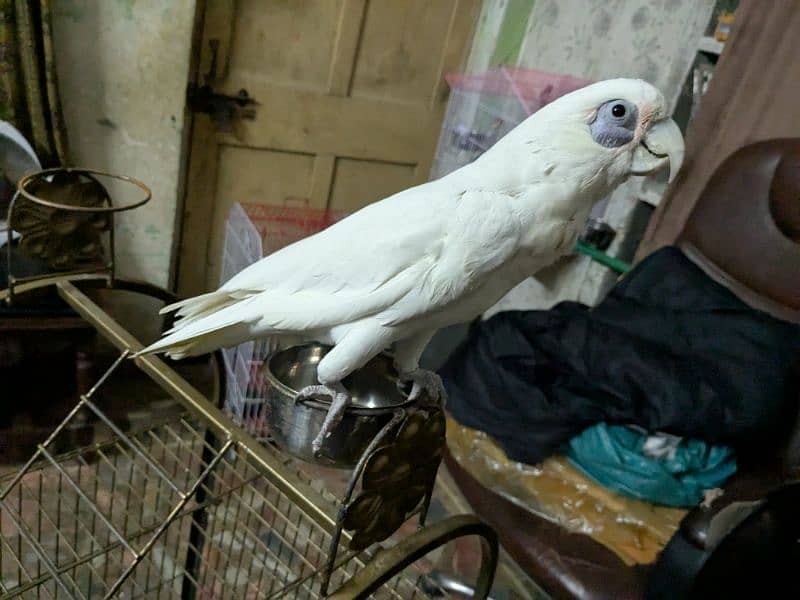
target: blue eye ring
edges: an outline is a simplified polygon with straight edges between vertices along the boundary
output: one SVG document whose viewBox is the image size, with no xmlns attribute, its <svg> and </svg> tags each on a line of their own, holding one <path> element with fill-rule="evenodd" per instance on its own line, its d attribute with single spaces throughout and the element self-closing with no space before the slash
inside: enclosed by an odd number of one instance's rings
<svg viewBox="0 0 800 600">
<path fill-rule="evenodd" d="M 628 143 L 633 140 L 637 123 L 638 113 L 636 105 L 625 99 L 619 98 L 610 100 L 599 106 L 589 125 L 592 138 L 595 142 L 607 148 L 616 148 Z"/>
</svg>

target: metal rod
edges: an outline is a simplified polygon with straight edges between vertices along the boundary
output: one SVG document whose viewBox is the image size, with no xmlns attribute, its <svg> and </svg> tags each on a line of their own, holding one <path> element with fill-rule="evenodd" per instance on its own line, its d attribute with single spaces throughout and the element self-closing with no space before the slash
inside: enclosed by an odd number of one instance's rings
<svg viewBox="0 0 800 600">
<path fill-rule="evenodd" d="M 233 521 L 237 523 L 239 522 L 239 517 L 241 512 L 241 508 L 243 503 L 240 498 L 236 505 L 236 512 Z M 232 553 L 228 553 L 226 559 L 226 571 L 231 562 Z M 243 537 L 242 549 L 244 549 L 244 542 L 246 539 L 246 535 L 242 533 Z M 238 579 L 239 573 L 237 569 L 237 577 L 234 583 L 234 588 Z M 245 553 L 243 551 L 238 559 L 240 559 L 239 564 L 241 565 L 242 556 L 241 555 Z"/>
<path fill-rule="evenodd" d="M 11 510 L 3 499 L 0 499 L 0 508 L 6 511 L 16 526 L 20 534 L 34 550 L 37 554 L 39 559 L 44 563 L 45 567 L 62 590 L 66 593 L 69 598 L 76 598 L 76 596 L 68 589 L 66 585 L 56 574 L 56 567 L 48 557 L 45 550 L 37 541 L 29 530 L 26 524 Z M 74 581 L 72 581 L 73 587 L 76 587 Z"/>
<path fill-rule="evenodd" d="M 17 192 L 33 203 L 47 207 L 70 212 L 103 213 L 111 213 L 131 210 L 146 204 L 152 198 L 152 193 L 149 187 L 133 177 L 84 168 L 62 167 L 56 167 L 27 174 L 20 179 L 17 184 Z M 110 196 L 106 194 L 107 206 L 89 206 L 64 204 L 41 198 L 33 194 L 26 189 L 30 183 L 57 173 L 76 173 L 99 183 L 96 176 L 106 177 L 129 183 L 137 187 L 144 193 L 144 197 L 127 205 L 115 207 L 112 202 Z"/>
<path fill-rule="evenodd" d="M 153 430 L 149 430 L 145 433 L 151 438 L 153 443 L 159 444 L 162 453 L 161 454 L 162 463 L 166 461 L 168 457 L 172 459 L 175 466 L 171 475 L 177 482 L 180 478 L 179 473 L 179 467 L 186 461 L 180 455 L 175 453 L 165 441 L 155 434 Z M 183 487 L 187 487 L 189 483 L 188 478 L 190 471 L 189 467 L 183 466 L 184 481 L 180 482 Z M 190 454 L 190 462 L 195 454 Z M 206 461 L 201 464 L 207 464 Z M 167 426 L 165 429 L 169 429 Z"/>
<path fill-rule="evenodd" d="M 159 600 L 164 582 L 165 574 L 164 569 L 167 552 L 163 551 L 161 555 L 161 560 L 157 570 L 159 581 L 157 592 L 156 600 Z M 163 482 L 159 482 L 156 492 L 155 504 L 157 508 L 160 505 Z M 165 463 L 167 454 L 167 447 L 165 443 L 161 445 L 162 450 L 160 460 L 162 465 Z M 160 440 L 159 436 L 154 434 L 153 430 L 148 430 L 147 435 L 152 439 Z M 173 471 L 177 471 L 177 460 L 176 465 Z M 176 477 L 177 473 L 173 472 L 172 476 Z"/>
<path fill-rule="evenodd" d="M 128 470 L 128 475 L 125 484 L 126 489 L 125 508 L 123 511 L 123 520 L 122 529 L 124 534 L 128 535 L 128 526 L 130 515 L 130 511 L 126 508 L 130 506 L 130 499 L 134 488 L 133 485 L 133 479 L 135 472 L 134 465 L 134 461 L 130 461 L 130 467 Z M 118 461 L 119 454 L 115 456 L 115 463 Z M 119 451 L 123 453 L 125 453 L 121 450 Z M 126 458 L 130 459 L 125 455 Z"/>
<path fill-rule="evenodd" d="M 58 481 L 58 489 L 56 507 L 56 522 L 57 520 L 55 531 L 57 532 L 57 536 L 63 536 L 61 528 L 62 497 L 62 476 L 57 473 Z M 59 564 L 59 557 L 61 546 L 57 541 L 56 546 L 56 564 Z M 56 598 L 58 594 L 58 588 L 56 588 Z M 42 509 L 43 514 L 47 516 L 46 512 Z M 68 541 L 64 543 L 69 547 Z"/>
<path fill-rule="evenodd" d="M 188 444 L 199 444 L 201 449 L 199 461 L 200 468 L 204 468 L 217 452 L 216 446 L 209 444 L 212 440 L 216 445 L 216 439 L 210 430 L 205 431 L 205 439 L 201 439 L 200 434 L 186 422 L 182 422 L 183 429 L 191 435 L 192 439 Z M 166 441 L 159 440 L 169 452 L 175 460 L 176 465 L 183 465 L 184 485 L 188 486 L 190 482 L 191 468 L 194 458 L 198 457 L 198 452 L 189 448 L 188 465 L 187 460 L 169 448 L 171 444 Z M 173 437 L 175 445 L 179 451 L 187 448 L 185 436 L 179 432 L 174 430 L 169 424 L 165 424 L 162 429 L 167 435 Z M 179 478 L 176 471 L 176 479 Z"/>
<path fill-rule="evenodd" d="M 284 587 L 274 592 L 270 595 L 266 597 L 266 600 L 271 600 L 279 598 L 296 589 L 318 574 L 318 571 L 314 571 L 299 579 L 296 579 Z M 339 568 L 351 561 L 361 553 L 361 551 L 350 551 L 343 556 L 335 565 L 335 569 Z"/>
<path fill-rule="evenodd" d="M 18 188 L 11 198 L 8 209 L 6 223 L 7 223 L 6 258 L 6 267 L 8 291 L 8 296 L 7 300 L 8 304 L 13 304 L 15 288 L 15 279 L 13 275 L 12 256 L 13 239 L 12 220 L 12 214 L 17 200 L 20 194 Z"/>
<path fill-rule="evenodd" d="M 202 559 L 202 552 L 205 540 L 205 531 L 208 525 L 208 510 L 205 504 L 206 495 L 213 485 L 211 480 L 208 486 L 204 481 L 198 490 L 196 500 L 201 505 L 192 514 L 189 535 L 189 544 L 184 564 L 185 572 L 181 587 L 181 600 L 195 600 L 197 593 L 197 582 Z M 217 443 L 217 439 L 210 427 L 206 432 L 201 457 L 201 464 L 208 464 L 213 457 L 213 448 Z M 209 481 L 213 473 L 209 472 Z"/>
<path fill-rule="evenodd" d="M 72 546 L 60 527 L 60 504 L 61 497 L 59 492 L 58 499 L 58 507 L 56 519 L 59 523 L 54 522 L 41 503 L 39 505 L 40 509 L 36 512 L 41 520 L 42 515 L 52 527 L 56 537 L 56 558 L 55 565 L 59 574 L 64 573 L 82 564 L 87 561 L 82 560 L 74 542 Z M 59 567 L 59 551 L 62 545 L 59 540 L 63 540 L 63 544 L 76 559 L 64 566 Z M 40 569 L 41 565 L 37 562 L 38 573 L 36 577 L 46 581 L 50 579 L 50 575 L 41 575 Z M 75 523 L 87 530 L 86 526 L 76 515 L 76 519 Z M 99 547 L 101 546 L 90 532 L 91 540 Z M 97 575 L 99 575 L 89 563 L 88 568 Z M 23 484 L 20 488 L 20 492 L 26 489 Z M 33 495 L 29 490 L 29 496 Z"/>
<path fill-rule="evenodd" d="M 347 489 L 337 516 L 336 527 L 330 542 L 326 567 L 322 577 L 321 592 L 323 596 L 327 595 L 331 577 L 334 570 L 334 565 L 343 528 L 342 526 L 355 486 L 360 478 L 367 461 L 379 444 L 383 441 L 390 431 L 400 423 L 406 417 L 406 411 L 402 409 L 397 409 L 390 420 L 376 435 L 362 454 L 351 476 Z"/>
<path fill-rule="evenodd" d="M 42 500 L 43 476 L 41 469 L 38 472 L 38 497 L 37 501 L 39 506 L 43 507 Z M 41 534 L 42 530 L 41 526 L 42 520 L 42 515 L 43 509 L 38 511 L 37 512 L 37 539 L 41 539 Z M 41 576 L 41 563 L 37 560 L 37 577 Z M 20 493 L 22 490 L 22 484 L 20 484 Z"/>
<path fill-rule="evenodd" d="M 9 588 L 0 580 L 0 589 L 3 593 L 0 600 L 5 600 L 8 598 L 18 597 L 23 586 L 27 589 L 30 584 L 22 584 L 22 578 L 21 573 L 24 573 L 29 580 L 33 579 L 18 555 L 16 555 L 6 537 L 0 536 L 0 558 L 5 555 L 12 557 L 14 562 L 18 565 L 18 573 L 17 586 Z M 3 545 L 9 548 L 9 552 L 3 553 L 2 549 Z M 39 564 L 37 560 L 37 565 Z"/>
<path fill-rule="evenodd" d="M 116 542 L 110 546 L 101 548 L 91 553 L 80 558 L 72 561 L 56 569 L 56 574 L 60 575 L 89 562 L 101 556 L 106 555 L 117 548 L 121 547 L 120 542 Z M 45 589 L 40 586 L 54 578 L 49 574 L 44 575 L 39 575 L 24 585 L 14 588 L 12 597 L 17 597 L 29 590 L 35 588 Z M 1 600 L 5 597 L 0 597 Z"/>
<path fill-rule="evenodd" d="M 160 536 L 173 521 L 197 490 L 201 482 L 223 457 L 225 451 L 234 444 L 234 440 L 228 439 L 220 451 L 208 465 L 201 475 L 186 494 L 182 494 L 179 501 L 150 539 L 138 553 L 134 552 L 134 560 L 115 583 L 104 598 L 107 600 L 112 598 L 124 582 L 149 551 Z"/>
<path fill-rule="evenodd" d="M 98 496 L 99 484 L 100 477 L 96 476 L 93 478 L 94 482 L 94 490 L 93 495 L 96 500 Z M 95 515 L 92 515 L 91 536 L 93 540 L 95 537 L 97 520 Z M 91 576 L 90 574 L 89 585 L 90 594 L 91 594 L 92 582 Z M 99 579 L 101 584 L 105 580 Z M 91 570 L 94 571 L 94 569 Z"/>
<path fill-rule="evenodd" d="M 71 552 L 77 558 L 57 568 L 56 572 L 60 574 L 64 573 L 78 566 L 85 564 L 102 555 L 108 555 L 116 549 L 123 547 L 122 542 L 116 541 L 105 546 L 87 555 L 81 557 L 74 549 L 70 547 Z M 38 586 L 52 578 L 49 574 L 38 576 L 35 580 L 26 570 L 25 575 L 33 580 L 21 588 L 14 588 L 13 596 L 17 596 L 27 590 Z M 132 536 L 133 540 L 153 532 L 158 529 L 159 525 L 153 525 L 142 529 Z M 42 513 L 53 527 L 56 534 L 62 538 L 65 538 L 63 534 L 52 519 L 46 512 L 42 511 Z M 192 511 L 197 510 L 194 508 L 179 515 L 178 518 L 182 518 L 190 515 Z M 218 500 L 215 498 L 211 498 L 204 503 L 206 507 Z M 16 563 L 22 565 L 13 551 L 8 554 L 15 558 Z M 0 538 L 4 543 L 8 544 L 5 539 Z M 248 481 L 242 485 L 247 485 Z M 106 567 L 108 563 L 106 560 Z"/>
<path fill-rule="evenodd" d="M 86 397 L 84 399 L 86 404 L 116 436 L 128 446 L 176 492 L 180 495 L 183 494 L 182 490 L 175 485 L 161 467 L 154 462 L 151 457 L 134 442 L 135 438 L 128 437 L 95 405 Z"/>
<path fill-rule="evenodd" d="M 261 523 L 269 529 L 270 536 L 273 536 L 288 546 L 288 540 L 284 536 L 286 529 L 285 525 L 290 525 L 295 528 L 298 527 L 287 519 L 276 505 L 271 503 L 265 497 L 265 502 L 272 510 L 273 514 L 282 518 L 284 523 L 284 533 L 280 533 L 275 526 L 275 522 L 269 523 L 250 506 L 245 503 L 243 498 L 234 492 L 231 496 L 236 496 L 239 502 L 242 502 L 246 510 L 253 515 L 257 521 L 261 521 Z M 315 568 L 314 564 L 310 562 L 307 558 L 301 557 L 304 563 L 311 568 Z M 322 553 L 322 547 L 317 549 Z M 274 556 L 278 559 L 277 555 Z M 252 528 L 250 531 L 253 532 Z"/>
<path fill-rule="evenodd" d="M 108 461 L 111 471 L 111 476 L 110 489 L 116 491 L 116 485 L 118 472 L 116 465 L 117 455 L 114 456 L 115 465 L 111 466 L 110 461 L 105 455 L 100 447 L 97 447 L 96 451 L 107 463 Z M 103 581 L 107 581 L 108 578 L 109 560 L 105 560 L 103 564 Z M 112 503 L 110 510 L 110 517 L 114 519 L 114 505 L 117 503 Z M 107 542 L 110 541 L 107 537 Z"/>
<path fill-rule="evenodd" d="M 80 507 L 80 496 L 76 494 L 73 508 L 76 521 L 79 521 Z M 72 546 L 76 554 L 79 554 L 78 549 L 78 527 L 76 526 L 73 532 L 73 537 Z M 78 488 L 80 487 L 81 467 L 79 463 L 78 467 L 77 478 L 78 476 L 77 484 Z M 72 575 L 72 579 L 77 581 L 76 574 L 76 570 L 73 568 Z"/>
<path fill-rule="evenodd" d="M 41 448 L 42 452 L 47 459 L 59 472 L 73 488 L 78 495 L 87 503 L 92 511 L 96 513 L 103 523 L 118 537 L 120 542 L 131 552 L 136 555 L 135 551 L 130 545 L 125 538 L 116 528 L 94 504 L 86 495 L 83 491 L 56 460 L 43 448 Z"/>
<path fill-rule="evenodd" d="M 124 350 L 120 355 L 104 373 L 85 395 L 86 399 L 90 399 L 118 367 L 130 354 L 129 350 Z"/>
<path fill-rule="evenodd" d="M 18 514 L 22 515 L 22 483 L 20 483 L 20 487 L 18 491 L 17 498 L 17 506 Z M 17 555 L 22 557 L 22 537 L 18 535 L 17 540 Z"/>
<path fill-rule="evenodd" d="M 246 576 L 247 581 L 252 581 L 252 573 L 255 562 L 256 562 L 254 552 L 250 561 Z M 247 531 L 251 531 L 250 523 L 252 516 L 252 514 L 248 512 L 245 519 L 243 526 Z M 251 494 L 251 499 L 254 498 L 254 494 L 251 488 L 250 490 Z M 250 503 L 248 501 L 248 506 Z"/>
<path fill-rule="evenodd" d="M 118 473 L 117 467 L 113 466 L 110 460 L 104 451 L 98 448 L 95 452 L 100 458 L 109 468 L 114 479 L 115 480 Z M 131 484 L 127 484 L 123 486 L 127 489 L 127 492 L 125 506 L 129 504 L 131 492 L 136 488 Z M 135 495 L 137 499 L 143 502 L 144 500 L 144 496 L 137 493 Z M 114 503 L 112 503 L 109 508 L 113 516 Z M 111 489 L 116 491 L 116 487 L 112 480 Z M 124 453 L 123 455 L 130 460 Z M 132 467 L 130 471 L 134 471 Z M 125 530 L 124 526 L 122 530 Z M 121 483 L 120 487 L 122 487 Z"/>
<path fill-rule="evenodd" d="M 196 596 L 198 590 L 205 582 L 210 572 L 213 577 L 219 579 L 217 573 L 207 567 L 201 581 L 200 570 L 206 540 L 213 531 L 217 521 L 212 524 L 212 532 L 208 532 L 209 516 L 208 507 L 204 501 L 193 514 L 186 560 L 186 577 L 182 585 L 181 598 L 193 600 Z M 216 452 L 217 439 L 212 428 L 207 428 L 202 439 L 201 466 L 210 462 Z M 208 493 L 213 498 L 222 498 L 222 495 L 215 495 L 213 487 L 218 479 L 212 470 L 208 476 L 208 483 L 202 482 L 196 497 L 204 497 Z M 195 440 L 201 439 L 199 434 L 185 418 L 180 421 L 186 431 L 190 432 Z M 172 430 L 167 424 L 164 429 L 178 440 L 181 439 L 179 433 Z"/>
<path fill-rule="evenodd" d="M 253 437 L 235 424 L 232 419 L 211 403 L 199 392 L 157 357 L 147 355 L 135 357 L 136 364 L 168 393 L 194 413 L 203 417 L 220 437 L 230 437 L 244 448 L 258 463 L 272 483 L 278 487 L 307 515 L 330 533 L 336 529 L 335 519 L 322 508 L 326 503 L 317 493 L 287 474 L 280 462 Z M 143 348 L 142 344 L 69 281 L 59 281 L 56 285 L 60 296 L 77 312 L 119 349 L 137 352 Z"/>
<path fill-rule="evenodd" d="M 36 450 L 33 455 L 17 473 L 0 494 L 0 499 L 4 499 L 9 492 L 22 478 L 28 472 L 30 468 L 36 461 L 40 453 L 40 448 L 47 448 L 66 426 L 74 416 L 84 405 L 85 401 L 82 396 L 81 399 L 43 443 L 38 445 Z"/>
<path fill-rule="evenodd" d="M 281 558 L 280 553 L 276 553 L 269 545 L 268 541 L 262 541 L 252 529 L 245 530 L 250 534 L 261 547 L 262 553 L 271 557 L 280 569 L 282 573 L 287 575 L 282 579 L 287 580 L 292 573 L 291 566 Z M 243 497 L 237 495 L 236 500 L 242 504 L 250 514 L 254 515 L 256 519 L 261 521 L 265 527 L 269 532 L 269 537 L 277 539 L 285 544 L 286 541 L 282 534 L 275 525 L 274 520 L 270 524 L 247 503 Z M 279 515 L 285 519 L 279 508 L 265 498 L 265 502 L 272 510 L 273 515 Z M 302 558 L 307 566 L 315 573 L 319 571 L 314 565 L 303 556 Z M 261 562 L 266 570 L 267 564 L 263 559 Z M 225 549 L 218 546 L 221 553 L 225 553 Z M 264 573 L 262 569 L 262 578 Z M 274 580 L 270 583 L 274 584 Z"/>
</svg>

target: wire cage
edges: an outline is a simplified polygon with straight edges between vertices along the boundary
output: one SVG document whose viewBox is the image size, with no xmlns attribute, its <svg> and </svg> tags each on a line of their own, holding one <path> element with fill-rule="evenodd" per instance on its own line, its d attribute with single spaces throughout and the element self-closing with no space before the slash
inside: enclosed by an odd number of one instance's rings
<svg viewBox="0 0 800 600">
<path fill-rule="evenodd" d="M 21 478 L 2 482 L 11 485 L 0 504 L 3 520 L 0 597 L 73 598 L 264 598 L 280 591 L 280 597 L 318 598 L 322 579 L 314 576 L 324 565 L 331 535 L 303 513 L 293 500 L 272 483 L 240 444 L 230 441 L 220 446 L 209 445 L 202 423 L 187 414 L 136 432 L 114 435 L 108 440 L 58 457 L 46 452 Z M 382 589 L 375 598 L 425 598 L 418 576 L 400 575 Z M 337 568 L 330 583 L 334 589 L 363 566 L 363 557 L 352 557 Z"/>
<path fill-rule="evenodd" d="M 18 235 L 20 247 L 28 257 L 46 263 L 50 274 L 74 278 L 84 276 L 92 277 L 102 276 L 112 281 L 116 278 L 115 257 L 115 233 L 114 218 L 116 214 L 138 208 L 148 203 L 153 195 L 144 183 L 131 177 L 82 168 L 60 167 L 29 173 L 21 178 L 7 210 L 7 226 L 4 257 L 8 279 L 8 288 L 3 291 L 3 300 L 10 305 L 14 302 L 16 291 L 23 293 L 47 275 L 17 276 L 13 256 L 14 240 Z M 136 191 L 136 199 L 125 204 L 115 204 L 101 179 L 116 182 Z"/>
<path fill-rule="evenodd" d="M 462 536 L 476 536 L 484 556 L 475 596 L 487 597 L 497 560 L 497 540 L 491 529 L 470 515 L 455 516 L 425 527 L 424 520 L 440 456 L 436 450 L 444 436 L 442 410 L 410 414 L 400 410 L 368 447 L 352 475 L 345 494 L 341 497 L 314 489 L 293 460 L 270 445 L 259 443 L 157 357 L 135 357 L 135 364 L 182 405 L 183 410 L 138 430 L 123 431 L 95 402 L 95 394 L 141 344 L 66 278 L 55 284 L 60 296 L 122 352 L 112 365 L 19 471 L 0 479 L 0 598 L 175 598 L 198 599 L 301 598 L 424 598 L 445 596 L 419 560 L 432 550 Z M 51 450 L 76 421 L 85 421 L 88 414 L 102 426 L 92 445 L 57 455 Z M 398 539 L 398 527 L 418 514 L 418 532 Z"/>
<path fill-rule="evenodd" d="M 157 356 L 132 356 L 144 346 L 78 287 L 134 291 L 166 301 L 175 301 L 168 291 L 115 276 L 112 262 L 29 279 L 0 292 L 0 301 L 50 288 L 121 354 L 18 472 L 0 478 L 0 600 L 15 598 L 177 598 L 188 599 L 311 598 L 412 598 L 444 595 L 419 563 L 430 551 L 466 535 L 479 538 L 483 557 L 475 596 L 487 597 L 497 563 L 497 540 L 493 530 L 468 514 L 424 525 L 444 444 L 444 416 L 439 405 L 398 408 L 363 453 L 340 497 L 312 486 L 295 461 L 241 427 L 220 408 L 220 397 L 211 402 Z M 99 407 L 95 395 L 128 359 L 182 407 L 139 429 L 124 430 Z M 54 220 L 82 212 L 91 218 L 140 206 L 149 199 L 149 192 L 135 204 L 115 208 L 107 196 L 91 206 L 55 202 L 26 191 L 26 181 L 39 181 L 47 171 L 24 178 L 17 193 L 35 205 L 38 217 Z M 70 429 L 91 420 L 99 425 L 91 445 L 60 454 L 54 450 L 73 441 Z M 225 360 L 216 353 L 209 363 L 216 366 L 216 396 L 221 396 L 226 375 Z M 258 249 L 258 237 L 249 237 L 237 247 L 241 256 Z M 416 516 L 418 531 L 398 539 L 399 528 Z M 93 170 L 74 171 L 92 181 Z M 110 221 L 102 221 L 102 229 L 112 230 Z"/>
</svg>

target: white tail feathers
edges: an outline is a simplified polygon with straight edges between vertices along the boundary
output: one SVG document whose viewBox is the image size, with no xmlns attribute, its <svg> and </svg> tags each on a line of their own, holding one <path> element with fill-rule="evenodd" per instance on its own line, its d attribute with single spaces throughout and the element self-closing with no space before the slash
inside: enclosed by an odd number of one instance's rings
<svg viewBox="0 0 800 600">
<path fill-rule="evenodd" d="M 249 326 L 245 323 L 236 323 L 188 336 L 180 332 L 166 336 L 135 354 L 134 356 L 155 353 L 163 353 L 174 359 L 178 359 L 210 353 L 220 348 L 233 346 L 248 340 Z"/>
<path fill-rule="evenodd" d="M 141 351 L 137 355 L 162 352 L 173 358 L 180 358 L 202 354 L 224 347 L 246 341 L 249 331 L 248 318 L 234 307 L 245 299 L 252 296 L 252 292 L 235 291 L 229 292 L 220 290 L 175 303 L 163 308 L 160 313 L 176 312 L 178 318 L 171 329 L 159 340 Z"/>
</svg>

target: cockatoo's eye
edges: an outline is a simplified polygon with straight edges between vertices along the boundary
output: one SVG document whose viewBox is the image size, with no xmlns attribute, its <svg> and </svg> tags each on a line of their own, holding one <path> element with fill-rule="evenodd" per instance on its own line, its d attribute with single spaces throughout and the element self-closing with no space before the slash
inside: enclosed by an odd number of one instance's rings
<svg viewBox="0 0 800 600">
<path fill-rule="evenodd" d="M 589 124 L 593 140 L 604 147 L 611 148 L 619 147 L 633 140 L 638 118 L 638 111 L 635 105 L 623 99 L 616 99 L 602 104 L 598 109 L 592 122 Z"/>
</svg>

